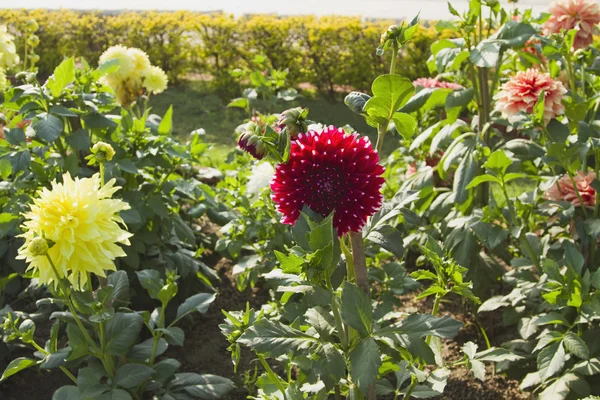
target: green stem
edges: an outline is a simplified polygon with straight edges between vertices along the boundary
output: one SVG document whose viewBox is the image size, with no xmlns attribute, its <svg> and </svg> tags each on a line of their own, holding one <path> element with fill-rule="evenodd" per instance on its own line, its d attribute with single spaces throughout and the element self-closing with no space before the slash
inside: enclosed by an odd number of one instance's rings
<svg viewBox="0 0 600 400">
<path fill-rule="evenodd" d="M 339 383 L 338 385 L 335 386 L 335 400 L 342 400 L 341 392 Z"/>
<path fill-rule="evenodd" d="M 379 125 L 378 129 L 378 133 L 376 145 L 376 150 L 380 156 L 381 152 L 383 146 L 383 142 L 385 135 L 387 132 L 387 128 L 389 124 L 389 121 L 385 126 L 383 125 Z"/>
<path fill-rule="evenodd" d="M 403 400 L 408 400 L 410 399 L 415 388 L 418 382 L 418 381 L 413 375 L 411 378 L 411 383 L 406 392 L 403 398 Z"/>
<path fill-rule="evenodd" d="M 431 313 L 431 315 L 435 317 L 438 314 L 441 301 L 441 300 L 443 296 L 440 292 L 435 295 L 435 298 Z M 426 337 L 426 342 L 428 345 L 430 344 L 432 339 L 432 335 L 430 335 Z"/>
<path fill-rule="evenodd" d="M 570 49 L 566 49 L 564 53 L 566 62 L 565 65 L 567 72 L 568 75 L 571 92 L 577 97 L 577 89 L 576 85 L 575 74 L 571 60 L 570 51 Z"/>
<path fill-rule="evenodd" d="M 46 256 L 56 276 L 59 287 L 63 294 L 66 303 L 76 323 L 84 336 L 89 343 L 93 351 L 95 351 L 97 346 L 94 340 L 90 337 L 88 332 L 83 325 L 71 301 L 69 294 L 68 288 L 64 284 L 63 280 L 61 279 L 56 267 L 50 256 L 47 254 Z"/>
<path fill-rule="evenodd" d="M 154 334 L 153 335 L 153 345 L 150 359 L 149 360 L 149 365 L 153 365 L 155 360 L 159 341 L 163 333 L 159 332 Z M 158 327 L 160 328 L 164 328 L 164 324 L 165 312 L 166 304 L 161 305 L 161 309 L 159 317 Z"/>
<path fill-rule="evenodd" d="M 370 294 L 370 290 L 369 285 L 367 272 L 366 259 L 364 245 L 364 241 L 360 232 L 355 232 L 351 231 L 349 235 L 351 241 L 353 258 L 354 262 L 354 269 L 356 281 L 357 286 L 358 286 L 368 295 Z"/>
<path fill-rule="evenodd" d="M 392 58 L 390 68 L 390 74 L 395 74 L 396 64 L 397 60 L 398 48 L 398 44 L 395 39 L 393 42 L 392 53 Z"/>
<path fill-rule="evenodd" d="M 502 180 L 501 188 L 508 208 L 509 208 L 511 220 L 510 223 L 512 225 L 515 223 L 517 214 L 513 204 L 510 200 L 504 182 L 504 180 Z"/>
<path fill-rule="evenodd" d="M 347 352 L 348 349 L 347 334 L 346 330 L 344 329 L 344 325 L 342 320 L 338 302 L 338 298 L 335 292 L 332 287 L 331 282 L 329 277 L 327 277 L 327 281 L 328 287 L 332 292 L 331 306 L 335 321 L 338 334 L 343 351 Z"/>
<path fill-rule="evenodd" d="M 580 203 L 581 208 L 585 218 L 587 219 L 587 211 L 580 192 L 572 175 L 567 171 L 567 175 L 568 175 L 573 186 Z"/>
<path fill-rule="evenodd" d="M 282 393 L 284 400 L 286 399 L 285 387 L 283 385 L 279 376 L 275 374 L 262 355 L 257 355 L 259 360 L 269 376 L 275 383 L 275 384 L 281 393 Z"/>
<path fill-rule="evenodd" d="M 349 282 L 355 282 L 356 280 L 353 256 L 351 251 L 345 243 L 344 237 L 342 237 L 339 242 L 340 242 L 340 246 L 346 260 L 346 280 Z M 349 234 L 348 237 L 349 239 Z"/>
<path fill-rule="evenodd" d="M 101 181 L 101 185 L 104 186 L 106 182 L 105 181 L 105 171 L 104 162 L 100 162 L 99 164 L 100 176 Z"/>
</svg>

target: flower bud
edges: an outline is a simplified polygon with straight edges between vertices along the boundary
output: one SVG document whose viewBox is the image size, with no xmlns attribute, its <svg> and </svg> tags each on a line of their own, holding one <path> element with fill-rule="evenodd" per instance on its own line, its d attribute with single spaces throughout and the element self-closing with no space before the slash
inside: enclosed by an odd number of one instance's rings
<svg viewBox="0 0 600 400">
<path fill-rule="evenodd" d="M 36 256 L 45 256 L 48 252 L 49 248 L 47 240 L 41 237 L 35 237 L 30 243 L 28 248 L 31 255 Z"/>
<path fill-rule="evenodd" d="M 103 162 L 112 160 L 115 154 L 115 151 L 111 145 L 104 142 L 98 142 L 92 147 L 91 151 L 94 156 L 98 162 Z"/>
<path fill-rule="evenodd" d="M 40 59 L 40 56 L 36 54 L 32 54 L 30 57 L 31 62 L 34 64 L 38 63 Z"/>
<path fill-rule="evenodd" d="M 399 35 L 402 31 L 403 30 L 396 25 L 390 25 L 386 31 L 381 36 L 381 43 L 382 45 L 389 40 L 397 40 Z"/>
<path fill-rule="evenodd" d="M 299 133 L 303 133 L 307 132 L 308 126 L 306 119 L 307 109 L 298 107 L 283 111 L 280 116 L 277 125 L 277 131 L 280 132 L 285 128 L 289 131 L 290 138 L 294 139 Z"/>
<path fill-rule="evenodd" d="M 40 41 L 39 37 L 36 35 L 31 35 L 28 40 L 29 45 L 33 46 L 31 47 L 36 47 L 39 45 Z"/>
<path fill-rule="evenodd" d="M 256 159 L 260 160 L 267 154 L 267 150 L 261 141 L 258 135 L 251 131 L 244 131 L 240 136 L 238 140 L 238 147 L 252 155 Z"/>
<path fill-rule="evenodd" d="M 27 26 L 26 26 L 28 31 L 33 32 L 37 31 L 39 29 L 39 25 L 35 19 L 32 19 L 27 22 Z"/>
</svg>

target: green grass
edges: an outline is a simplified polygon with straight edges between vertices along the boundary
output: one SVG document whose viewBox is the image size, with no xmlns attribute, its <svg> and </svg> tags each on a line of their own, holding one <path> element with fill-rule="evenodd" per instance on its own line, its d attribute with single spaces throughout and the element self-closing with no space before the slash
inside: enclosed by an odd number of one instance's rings
<svg viewBox="0 0 600 400">
<path fill-rule="evenodd" d="M 202 128 L 206 131 L 206 142 L 215 144 L 215 152 L 211 151 L 211 156 L 219 158 L 236 145 L 234 129 L 242 123 L 247 116 L 243 110 L 239 109 L 226 107 L 227 101 L 220 98 L 215 94 L 209 93 L 202 82 L 189 82 L 185 85 L 172 87 L 160 95 L 152 97 L 150 101 L 153 113 L 163 116 L 171 103 L 173 107 L 173 127 L 174 135 L 184 139 L 191 131 Z M 352 113 L 341 101 L 333 102 L 323 99 L 314 99 L 302 98 L 293 102 L 282 102 L 278 104 L 277 111 L 298 106 L 310 108 L 309 119 L 329 125 L 343 126 L 347 124 L 362 133 L 367 134 L 373 139 L 376 135 L 375 130 L 367 125 L 361 116 Z"/>
</svg>

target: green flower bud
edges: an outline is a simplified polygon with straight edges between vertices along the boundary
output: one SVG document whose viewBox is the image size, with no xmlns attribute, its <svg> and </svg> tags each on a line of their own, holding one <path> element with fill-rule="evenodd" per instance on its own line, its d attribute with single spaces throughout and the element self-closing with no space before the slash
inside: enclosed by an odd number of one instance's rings
<svg viewBox="0 0 600 400">
<path fill-rule="evenodd" d="M 38 30 L 39 29 L 39 25 L 35 19 L 32 19 L 27 22 L 27 30 L 31 32 L 34 32 Z"/>
<path fill-rule="evenodd" d="M 34 256 L 43 256 L 47 255 L 49 248 L 47 240 L 41 237 L 35 237 L 30 243 L 28 247 L 29 252 Z"/>
<path fill-rule="evenodd" d="M 111 145 L 104 142 L 98 142 L 92 147 L 91 151 L 97 161 L 100 162 L 111 161 L 115 154 L 115 150 Z"/>
<path fill-rule="evenodd" d="M 298 107 L 289 109 L 282 112 L 280 116 L 276 127 L 278 132 L 280 132 L 286 127 L 292 140 L 300 133 L 305 133 L 308 129 L 308 125 L 306 121 L 306 116 L 309 111 L 305 108 Z"/>
</svg>

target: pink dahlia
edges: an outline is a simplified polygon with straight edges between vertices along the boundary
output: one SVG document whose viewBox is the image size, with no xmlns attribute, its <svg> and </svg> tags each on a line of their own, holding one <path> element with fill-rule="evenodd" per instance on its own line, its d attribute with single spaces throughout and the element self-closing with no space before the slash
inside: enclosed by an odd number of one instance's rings
<svg viewBox="0 0 600 400">
<path fill-rule="evenodd" d="M 384 182 L 383 174 L 384 168 L 378 163 L 379 159 L 368 138 L 360 137 L 356 134 L 347 134 L 341 129 L 331 126 L 320 132 L 312 131 L 298 134 L 297 139 L 292 142 L 288 162 L 277 165 L 275 174 L 271 182 L 272 198 L 277 204 L 277 210 L 283 214 L 281 222 L 287 224 L 294 224 L 300 215 L 302 209 L 306 204 L 313 211 L 325 216 L 333 212 L 333 224 L 340 236 L 350 231 L 359 232 L 366 222 L 367 218 L 375 213 L 382 204 L 382 196 L 380 190 Z"/>
<path fill-rule="evenodd" d="M 455 89 L 453 90 L 459 89 L 463 89 L 463 86 L 455 83 L 442 81 L 436 78 L 419 78 L 412 82 L 415 86 L 419 86 L 425 88 L 436 88 Z"/>
<path fill-rule="evenodd" d="M 568 175 L 563 175 L 544 195 L 545 199 L 557 201 L 567 201 L 573 204 L 574 206 L 579 207 L 581 203 L 571 179 Z M 591 171 L 586 174 L 580 171 L 579 170 L 573 179 L 585 206 L 592 209 L 595 205 L 596 191 L 591 185 L 592 181 L 596 178 L 595 172 Z"/>
<path fill-rule="evenodd" d="M 556 33 L 560 33 L 563 29 L 567 31 L 576 28 L 578 29 L 573 45 L 574 49 L 587 48 L 593 41 L 593 35 L 598 29 L 596 25 L 600 22 L 600 7 L 596 1 L 592 0 L 564 0 L 553 4 L 550 8 L 551 16 L 544 24 L 543 31 L 545 35 Z"/>
<path fill-rule="evenodd" d="M 526 71 L 521 71 L 511 77 L 509 81 L 505 83 L 495 97 L 496 101 L 496 109 L 501 112 L 510 119 L 521 112 L 532 113 L 535 105 L 542 91 L 545 91 L 544 114 L 544 119 L 547 124 L 553 118 L 564 113 L 564 106 L 562 102 L 563 95 L 567 92 L 563 84 L 559 81 L 552 79 L 549 74 L 543 73 L 536 69 L 531 68 Z"/>
</svg>

